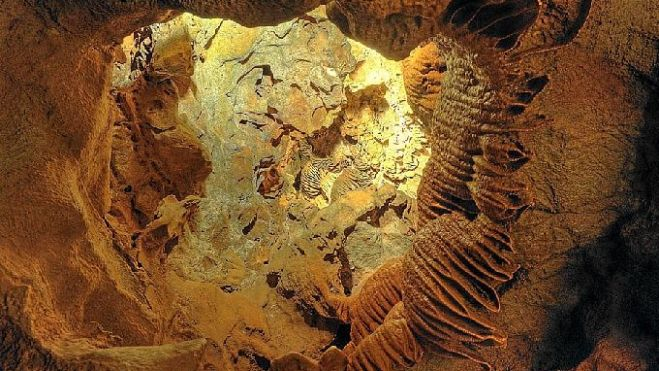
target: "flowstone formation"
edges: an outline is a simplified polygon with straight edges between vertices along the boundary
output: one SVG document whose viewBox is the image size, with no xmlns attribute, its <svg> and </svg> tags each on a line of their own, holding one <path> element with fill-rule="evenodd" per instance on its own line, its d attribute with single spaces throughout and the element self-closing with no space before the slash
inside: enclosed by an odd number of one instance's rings
<svg viewBox="0 0 659 371">
<path fill-rule="evenodd" d="M 323 0 L 20 1 L 8 0 L 0 18 L 0 198 L 0 368 L 12 370 L 140 369 L 279 370 L 439 369 L 586 370 L 607 368 L 649 370 L 656 368 L 657 324 L 656 178 L 657 3 L 640 1 L 502 0 L 393 1 Z M 223 19 L 200 19 L 181 11 Z"/>
<path fill-rule="evenodd" d="M 351 342 L 345 350 L 350 370 L 391 370 L 400 366 L 411 366 L 421 361 L 424 351 L 432 350 L 456 357 L 468 358 L 490 368 L 490 364 L 480 354 L 482 345 L 506 345 L 506 336 L 489 317 L 488 312 L 499 312 L 501 307 L 497 289 L 511 280 L 519 268 L 508 254 L 514 253 L 510 228 L 533 202 L 527 180 L 517 172 L 528 162 L 530 153 L 521 142 L 517 133 L 534 129 L 546 117 L 532 114 L 525 115 L 525 111 L 548 82 L 548 77 L 524 70 L 517 51 L 532 25 L 540 18 L 539 4 L 531 1 L 527 4 L 512 2 L 497 4 L 451 4 L 437 13 L 442 20 L 433 41 L 446 65 L 446 73 L 441 78 L 430 131 L 432 155 L 423 177 L 419 195 L 419 233 L 415 236 L 413 248 L 396 262 L 377 272 L 355 297 L 334 299 L 344 321 L 351 323 Z M 554 41 L 547 39 L 548 48 L 554 47 Z"/>
</svg>

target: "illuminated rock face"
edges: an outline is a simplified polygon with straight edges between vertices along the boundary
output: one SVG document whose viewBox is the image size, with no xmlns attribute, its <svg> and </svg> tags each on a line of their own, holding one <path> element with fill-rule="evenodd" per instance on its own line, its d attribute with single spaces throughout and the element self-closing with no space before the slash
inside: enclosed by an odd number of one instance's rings
<svg viewBox="0 0 659 371">
<path fill-rule="evenodd" d="M 415 49 L 408 58 L 403 61 L 403 68 L 405 87 L 410 104 L 416 114 L 422 122 L 431 123 L 439 95 L 441 91 L 441 81 L 443 76 L 446 71 L 446 62 L 441 58 L 439 49 L 436 43 L 430 42 Z"/>
<path fill-rule="evenodd" d="M 403 295 L 394 284 L 406 278 L 406 292 L 435 298 L 422 274 L 404 274 L 431 262 L 439 235 L 455 240 L 472 220 L 456 220 L 462 231 L 445 232 L 453 224 L 445 222 L 417 235 L 413 254 L 421 262 L 405 269 L 396 258 L 412 244 L 415 184 L 428 144 L 433 146 L 431 165 L 447 154 L 431 135 L 427 144 L 408 124 L 393 84 L 361 80 L 360 58 L 372 63 L 375 55 L 333 43 L 344 40 L 317 13 L 295 21 L 294 32 L 275 33 L 237 28 L 225 35 L 216 21 L 193 20 L 156 29 L 155 38 L 192 41 L 194 63 L 178 64 L 176 54 L 144 59 L 135 66 L 155 65 L 156 73 L 140 84 L 117 77 L 115 100 L 142 104 L 147 109 L 124 106 L 119 116 L 109 114 L 116 104 L 110 97 L 111 45 L 136 28 L 173 16 L 165 8 L 185 8 L 207 15 L 226 15 L 248 24 L 275 23 L 319 5 L 312 1 L 265 2 L 129 1 L 81 2 L 4 2 L 1 17 L 0 99 L 6 109 L 0 110 L 0 293 L 1 367 L 5 369 L 191 369 L 214 366 L 219 369 L 263 369 L 287 351 L 301 351 L 320 360 L 317 364 L 295 355 L 287 358 L 300 367 L 338 370 L 370 361 L 345 355 L 373 353 L 385 364 L 415 362 L 424 348 L 466 353 L 452 341 L 427 344 L 440 338 L 421 325 L 433 322 L 411 318 L 410 311 L 441 318 L 452 312 L 424 308 L 422 296 Z M 595 5 L 580 39 L 570 47 L 536 60 L 532 66 L 549 73 L 553 81 L 535 101 L 554 124 L 534 135 L 521 134 L 537 155 L 524 169 L 537 192 L 537 208 L 526 213 L 514 231 L 522 269 L 513 284 L 505 285 L 498 324 L 460 335 L 502 341 L 498 328 L 512 334 L 507 349 L 481 349 L 476 355 L 502 369 L 569 369 L 587 356 L 596 340 L 599 345 L 579 369 L 615 365 L 643 369 L 642 352 L 652 347 L 637 338 L 656 333 L 656 261 L 653 126 L 657 116 L 652 104 L 655 69 L 656 4 L 612 1 Z M 427 37 L 421 29 L 438 8 L 426 7 L 414 15 L 414 2 L 336 1 L 344 13 L 330 15 L 343 30 L 399 59 Z M 540 9 L 542 22 L 521 45 L 530 48 L 569 36 L 571 23 L 580 26 L 578 2 L 546 2 L 566 10 Z M 459 192 L 495 220 L 507 217 L 486 192 L 499 184 L 480 177 L 481 186 L 443 189 L 443 193 Z M 352 322 L 362 348 L 321 353 L 341 330 L 332 315 Z M 344 309 L 336 300 L 360 284 L 365 297 L 351 295 L 361 310 Z M 474 205 L 457 210 L 455 200 L 440 200 L 423 190 L 447 212 L 474 214 Z M 327 170 L 303 189 L 297 176 L 306 168 Z M 295 51 L 269 62 L 258 50 L 277 55 L 283 40 L 291 41 Z M 304 59 L 335 65 L 334 70 L 299 67 Z M 410 345 L 394 361 L 382 352 L 402 343 Z M 204 55 L 206 48 L 224 47 L 234 58 Z M 602 337 L 634 339 L 640 354 L 625 352 L 627 343 Z M 445 217 L 430 209 L 421 224 Z M 457 362 L 440 366 L 468 370 L 475 365 Z M 309 47 L 332 50 L 330 56 L 308 52 Z M 489 292 L 480 304 L 498 304 Z M 419 24 L 417 34 L 399 32 Z M 446 168 L 434 165 L 429 172 L 446 173 Z M 272 68 L 287 64 L 295 73 Z M 372 281 L 363 279 L 379 266 Z M 286 86 L 284 81 L 297 81 L 299 87 Z M 164 50 L 187 50 L 181 44 Z M 498 64 L 482 63 L 488 71 Z M 474 280 L 461 280 L 462 289 Z M 307 167 L 313 157 L 319 166 Z M 361 323 L 353 317 L 372 317 Z M 387 139 L 402 131 L 397 141 Z"/>
<path fill-rule="evenodd" d="M 325 285 L 340 293 L 350 293 L 358 281 L 390 258 L 402 255 L 412 244 L 414 203 L 423 168 L 429 153 L 426 139 L 406 100 L 401 63 L 387 60 L 375 51 L 347 39 L 326 17 L 322 9 L 301 19 L 274 27 L 249 29 L 227 20 L 206 20 L 188 15 L 140 31 L 125 40 L 123 62 L 116 63 L 114 81 L 119 109 L 126 110 L 128 97 L 135 97 L 149 114 L 135 132 L 122 114 L 116 126 L 112 168 L 117 170 L 112 188 L 115 195 L 110 216 L 132 265 L 143 268 L 150 280 L 176 297 L 170 310 L 181 324 L 164 335 L 181 342 L 191 336 L 212 338 L 217 344 L 231 343 L 223 368 L 249 369 L 262 360 L 297 350 L 316 355 L 331 342 L 339 322 L 334 318 L 334 310 L 323 298 Z M 163 165 L 177 166 L 179 160 L 189 164 L 199 177 L 167 169 L 156 162 L 158 153 L 170 154 L 169 143 L 157 140 L 162 136 L 188 136 L 187 153 L 169 158 Z M 220 314 L 226 323 L 221 326 L 203 319 L 209 312 L 201 307 L 240 305 L 245 311 Z M 191 285 L 208 285 L 219 293 L 210 303 L 191 305 L 197 294 L 183 290 Z M 163 187 L 184 179 L 199 179 L 191 186 Z M 318 331 L 303 323 L 302 318 L 325 323 Z M 168 89 L 176 93 L 170 103 L 161 103 Z M 235 333 L 248 331 L 257 333 L 241 338 Z M 151 140 L 134 141 L 146 132 Z M 213 171 L 204 171 L 206 160 Z M 271 309 L 261 314 L 263 305 Z"/>
</svg>

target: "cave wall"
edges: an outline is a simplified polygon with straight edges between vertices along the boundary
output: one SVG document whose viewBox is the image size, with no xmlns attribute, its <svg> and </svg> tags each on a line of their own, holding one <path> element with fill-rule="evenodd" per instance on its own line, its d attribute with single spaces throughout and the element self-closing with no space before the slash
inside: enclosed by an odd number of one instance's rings
<svg viewBox="0 0 659 371">
<path fill-rule="evenodd" d="M 179 341 L 208 336 L 224 349 L 224 369 L 245 369 L 295 350 L 316 356 L 334 341 L 339 325 L 327 303 L 319 299 L 319 287 L 330 286 L 339 293 L 350 293 L 363 278 L 390 258 L 401 255 L 410 246 L 414 225 L 412 213 L 418 184 L 428 153 L 425 136 L 405 99 L 401 63 L 385 59 L 375 51 L 348 39 L 328 20 L 322 8 L 303 18 L 277 26 L 248 29 L 228 20 L 199 18 L 186 14 L 171 21 L 140 30 L 123 41 L 123 55 L 118 55 L 113 79 L 119 108 L 125 110 L 128 95 L 138 97 L 141 110 L 154 113 L 140 120 L 149 124 L 131 125 L 123 113 L 115 125 L 112 166 L 115 172 L 113 207 L 109 214 L 123 238 L 122 248 L 133 266 L 142 268 L 159 292 L 172 291 L 163 314 L 170 325 L 162 330 L 166 341 Z M 153 216 L 160 200 L 173 193 L 179 200 L 190 195 L 202 196 L 179 239 L 162 255 L 164 267 L 157 269 L 145 253 L 164 248 L 140 246 L 147 225 L 163 225 Z M 188 153 L 204 153 L 213 170 L 207 173 L 187 156 L 162 151 L 169 144 L 133 139 L 145 131 L 155 137 L 189 131 Z M 161 164 L 180 161 L 206 176 L 201 189 L 159 188 L 161 177 L 183 180 L 201 178 L 163 168 Z M 169 78 L 177 87 L 177 99 L 154 110 L 146 105 L 165 90 L 158 81 Z M 124 210 L 118 215 L 135 214 L 143 218 L 114 218 L 115 210 Z M 155 168 L 140 163 L 159 162 Z"/>
<path fill-rule="evenodd" d="M 390 161 L 393 172 L 380 167 L 381 185 L 353 193 L 342 202 L 331 202 L 326 190 L 315 200 L 306 200 L 294 186 L 305 162 L 297 145 L 322 127 L 330 129 L 339 115 L 349 118 L 341 134 L 377 143 L 379 139 L 350 126 L 350 117 L 371 115 L 360 100 L 377 100 L 394 119 L 408 108 L 396 107 L 387 96 L 398 94 L 385 82 L 384 104 L 381 84 L 358 82 L 354 88 L 338 77 L 352 74 L 362 60 L 373 61 L 368 51 L 352 44 L 350 50 L 334 30 L 312 28 L 323 17 L 315 15 L 265 31 L 239 28 L 227 22 L 221 26 L 233 29 L 235 39 L 212 38 L 222 21 L 184 19 L 173 28 L 187 30 L 195 48 L 193 85 L 177 92 L 175 125 L 148 129 L 175 138 L 161 149 L 166 151 L 179 144 L 199 162 L 200 180 L 161 204 L 171 189 L 150 197 L 139 229 L 168 227 L 161 245 L 177 236 L 178 242 L 161 264 L 148 266 L 146 274 L 130 267 L 133 230 L 125 230 L 124 246 L 117 245 L 108 215 L 117 204 L 119 185 L 111 190 L 112 126 L 126 121 L 111 95 L 111 61 L 116 55 L 105 37 L 90 39 L 83 31 L 61 29 L 72 24 L 19 2 L 7 2 L 0 17 L 2 44 L 0 63 L 0 100 L 5 108 L 0 111 L 0 231 L 3 367 L 11 369 L 43 364 L 43 368 L 125 367 L 140 358 L 141 368 L 160 367 L 170 361 L 193 367 L 202 357 L 209 364 L 260 367 L 284 351 L 306 349 L 313 356 L 334 337 L 338 324 L 301 314 L 327 310 L 315 297 L 316 286 L 354 287 L 376 263 L 404 250 L 414 215 L 411 209 L 417 166 L 404 176 L 407 159 Z M 590 18 L 576 43 L 551 55 L 546 63 L 553 82 L 541 98 L 551 125 L 528 138 L 537 155 L 528 172 L 536 188 L 537 204 L 518 227 L 517 239 L 524 270 L 505 296 L 501 322 L 510 334 L 509 347 L 490 351 L 497 368 L 542 370 L 574 367 L 610 334 L 642 350 L 652 346 L 654 289 L 656 262 L 654 185 L 656 164 L 657 6 L 650 2 L 595 2 Z M 331 47 L 329 55 L 318 55 L 296 46 L 302 56 L 335 64 L 336 76 L 300 67 L 301 76 L 282 68 L 298 61 L 295 54 L 278 56 L 279 69 L 249 68 L 266 62 L 250 52 L 281 39 L 292 28 L 313 30 L 296 34 L 296 41 Z M 132 15 L 109 37 L 117 46 L 130 31 L 168 16 Z M 294 243 L 273 238 L 285 224 Z M 443 367 L 469 370 L 471 364 L 441 362 Z M 301 93 L 290 86 L 275 80 L 301 81 Z M 159 152 L 167 161 L 181 160 L 179 154 Z M 111 348 L 172 343 L 159 348 Z M 344 242 L 329 237 L 350 231 Z M 292 104 L 308 106 L 301 113 L 291 109 Z M 385 118 L 384 132 L 396 126 Z M 221 304 L 234 301 L 240 312 Z M 181 343 L 203 336 L 212 340 Z M 247 174 L 238 180 L 225 174 Z M 421 147 L 407 156 L 424 154 Z"/>
<path fill-rule="evenodd" d="M 656 349 L 656 333 L 648 327 L 654 312 L 644 305 L 656 306 L 658 299 L 653 288 L 655 245 L 653 238 L 630 239 L 629 224 L 635 225 L 633 235 L 655 236 L 655 159 L 657 116 L 654 108 L 657 104 L 659 8 L 649 2 L 594 2 L 587 23 L 573 43 L 549 55 L 543 63 L 550 78 L 550 84 L 538 98 L 549 123 L 538 131 L 525 136 L 525 141 L 534 152 L 534 157 L 525 170 L 532 181 L 537 203 L 522 218 L 516 228 L 516 250 L 521 257 L 522 267 L 515 282 L 504 294 L 500 322 L 510 332 L 506 349 L 493 349 L 490 354 L 496 369 L 533 370 L 572 369 L 595 349 L 600 341 L 618 343 L 614 346 L 604 345 L 609 350 L 594 352 L 592 369 L 618 366 L 622 369 L 654 369 L 657 360 L 652 349 Z M 451 362 L 443 366 L 463 370 L 478 369 L 467 363 Z M 635 282 L 648 282 L 638 288 Z"/>
</svg>

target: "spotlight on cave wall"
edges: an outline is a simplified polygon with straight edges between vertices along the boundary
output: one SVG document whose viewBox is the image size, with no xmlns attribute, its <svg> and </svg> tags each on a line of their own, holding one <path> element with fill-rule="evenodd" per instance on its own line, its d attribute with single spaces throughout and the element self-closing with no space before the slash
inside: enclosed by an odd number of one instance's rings
<svg viewBox="0 0 659 371">
<path fill-rule="evenodd" d="M 376 51 L 345 37 L 326 17 L 323 7 L 305 17 L 273 27 L 247 28 L 223 19 L 201 19 L 185 13 L 169 22 L 146 27 L 127 37 L 115 64 L 113 93 L 118 109 L 114 116 L 112 227 L 120 238 L 121 248 L 154 277 L 186 303 L 180 310 L 182 329 L 219 342 L 231 342 L 239 370 L 293 350 L 317 355 L 330 344 L 342 343 L 334 337 L 344 332 L 310 282 L 318 282 L 336 292 L 349 293 L 362 278 L 392 257 L 399 256 L 410 247 L 414 228 L 413 211 L 420 177 L 430 153 L 425 136 L 406 99 L 401 62 L 386 59 Z"/>
</svg>

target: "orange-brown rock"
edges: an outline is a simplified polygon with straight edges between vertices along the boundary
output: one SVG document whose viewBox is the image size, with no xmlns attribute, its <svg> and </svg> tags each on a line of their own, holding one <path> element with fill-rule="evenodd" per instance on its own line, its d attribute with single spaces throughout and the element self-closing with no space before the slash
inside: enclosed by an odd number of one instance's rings
<svg viewBox="0 0 659 371">
<path fill-rule="evenodd" d="M 635 371 L 644 371 L 649 370 L 649 366 L 640 355 L 640 349 L 636 349 L 629 344 L 625 344 L 613 338 L 606 338 L 599 342 L 596 346 L 592 354 L 577 367 L 572 370 L 575 371 L 612 371 L 616 370 Z"/>
<path fill-rule="evenodd" d="M 383 321 L 391 308 L 390 295 L 378 295 L 377 289 L 358 293 L 367 297 L 360 302 L 372 302 L 367 320 L 339 307 L 339 313 L 348 312 L 354 321 L 356 340 L 354 346 L 349 346 L 351 366 L 356 369 L 389 369 L 419 360 L 411 357 L 404 351 L 417 341 L 427 349 L 434 349 L 450 356 L 468 358 L 490 368 L 490 363 L 480 355 L 482 345 L 505 345 L 506 336 L 489 317 L 491 312 L 499 312 L 501 303 L 496 288 L 511 280 L 518 267 L 504 255 L 512 250 L 510 226 L 532 202 L 527 181 L 515 174 L 528 158 L 518 140 L 518 131 L 536 129 L 521 115 L 546 84 L 545 80 L 527 77 L 534 73 L 513 65 L 519 61 L 509 56 L 521 36 L 537 21 L 538 3 L 509 1 L 501 3 L 450 3 L 442 13 L 442 20 L 437 23 L 440 33 L 433 41 L 446 65 L 446 71 L 429 130 L 433 154 L 422 179 L 419 192 L 420 232 L 416 235 L 414 248 L 403 258 L 400 314 L 402 322 Z M 387 275 L 383 273 L 379 289 L 388 293 Z M 392 335 L 401 331 L 414 335 L 406 336 Z"/>
<path fill-rule="evenodd" d="M 379 0 L 375 1 L 343 0 L 336 0 L 328 3 L 328 15 L 341 29 L 345 34 L 377 49 L 390 58 L 399 59 L 406 58 L 412 50 L 430 38 L 436 35 L 440 30 L 439 20 L 449 1 L 416 1 L 412 0 L 392 1 Z"/>
<path fill-rule="evenodd" d="M 331 304 L 336 308 L 339 319 L 351 324 L 351 342 L 357 345 L 384 323 L 385 319 L 394 306 L 398 304 L 402 299 L 403 265 L 402 259 L 397 259 L 382 265 L 372 276 L 365 280 L 364 285 L 351 297 L 346 298 L 336 297 Z"/>
<path fill-rule="evenodd" d="M 446 65 L 442 60 L 436 43 L 430 42 L 412 51 L 411 55 L 403 61 L 403 73 L 407 95 L 410 105 L 416 114 L 423 123 L 430 123 L 437 104 L 440 93 L 442 76 L 446 69 Z"/>
<path fill-rule="evenodd" d="M 0 254 L 3 258 L 0 277 L 3 313 L 10 313 L 11 319 L 3 319 L 0 330 L 3 346 L 1 367 L 8 369 L 78 369 L 71 362 L 78 357 L 91 357 L 96 348 L 155 345 L 162 334 L 156 307 L 149 304 L 153 291 L 144 284 L 139 270 L 131 266 L 113 246 L 110 229 L 102 217 L 111 209 L 111 192 L 112 122 L 108 119 L 113 104 L 109 94 L 112 47 L 132 31 L 170 16 L 171 12 L 149 8 L 154 2 L 31 2 L 5 1 L 0 16 L 0 37 L 3 45 L 0 49 L 0 97 L 4 106 L 26 107 L 0 111 L 0 152 L 2 156 L 0 163 Z M 149 361 L 154 368 L 173 368 L 167 359 L 178 350 L 173 346 L 154 353 Z M 187 171 L 190 164 L 182 155 L 188 150 L 179 146 L 180 138 L 175 138 L 165 147 L 170 153 L 165 156 L 188 162 L 174 171 Z M 196 367 L 200 360 L 198 351 L 193 358 L 179 359 L 179 367 Z M 289 11 L 288 16 L 301 15 L 308 8 Z M 264 21 L 274 8 L 268 7 L 262 11 Z"/>
<path fill-rule="evenodd" d="M 283 46 L 292 31 L 327 27 L 326 19 L 301 14 L 320 1 L 203 2 L 199 1 L 7 1 L 0 12 L 0 356 L 0 368 L 21 370 L 134 369 L 265 369 L 284 351 L 302 351 L 321 362 L 295 359 L 300 369 L 385 368 L 418 362 L 425 348 L 492 363 L 496 369 L 570 369 L 589 357 L 580 368 L 657 368 L 651 355 L 629 351 L 644 341 L 656 342 L 657 277 L 656 130 L 658 9 L 656 2 L 616 0 L 590 3 L 578 1 L 450 1 L 428 5 L 410 1 L 337 1 L 329 7 L 331 17 L 348 33 L 399 59 L 437 31 L 434 22 L 447 21 L 463 30 L 452 34 L 461 46 L 473 47 L 479 56 L 461 52 L 475 63 L 453 77 L 472 88 L 439 89 L 449 102 L 441 127 L 432 128 L 433 159 L 422 197 L 427 231 L 419 231 L 414 269 L 431 264 L 448 281 L 455 280 L 462 306 L 502 311 L 493 325 L 478 329 L 453 320 L 448 330 L 436 326 L 451 316 L 451 311 L 434 312 L 418 302 L 437 299 L 443 284 L 428 284 L 430 275 L 411 276 L 410 300 L 394 305 L 374 331 L 342 353 L 333 348 L 321 358 L 320 350 L 329 346 L 338 327 L 326 300 L 327 294 L 351 291 L 354 267 L 345 245 L 358 232 L 378 230 L 396 215 L 410 212 L 391 196 L 371 203 L 376 187 L 329 193 L 342 199 L 322 212 L 294 196 L 276 198 L 280 191 L 295 195 L 295 178 L 301 166 L 288 154 L 276 158 L 277 170 L 290 160 L 292 173 L 258 173 L 267 142 L 293 149 L 297 129 L 270 107 L 247 112 L 266 118 L 275 135 L 259 129 L 260 118 L 232 129 L 206 127 L 191 134 L 172 126 L 180 96 L 189 92 L 187 103 L 195 100 L 190 72 L 167 77 L 156 73 L 142 98 L 144 104 L 126 110 L 132 118 L 108 119 L 115 104 L 109 95 L 113 57 L 124 35 L 188 9 L 209 16 L 227 16 L 249 25 L 269 24 L 300 15 L 296 29 L 262 31 L 271 34 L 270 41 L 216 63 L 252 65 L 260 47 L 299 51 L 305 46 Z M 297 92 L 288 107 L 303 106 L 309 91 L 262 63 L 233 91 L 229 105 L 242 103 L 238 90 L 258 95 L 283 85 Z M 214 168 L 226 149 L 226 172 L 214 177 L 236 193 L 212 199 L 197 199 L 212 159 Z M 135 243 L 158 255 L 177 238 L 181 240 L 162 265 L 140 266 L 129 253 L 134 231 L 142 231 Z M 477 119 L 455 125 L 461 98 L 479 97 L 481 89 L 507 93 L 491 107 L 486 99 L 467 99 L 466 108 L 477 110 Z M 499 248 L 515 236 L 521 270 L 499 250 L 468 243 L 497 235 Z M 317 92 L 337 92 L 327 76 L 342 78 L 344 69 L 327 65 L 314 71 Z M 497 328 L 513 334 L 506 349 L 481 347 L 474 336 L 503 342 Z M 597 342 L 601 329 L 616 329 L 626 345 Z M 538 51 L 574 41 L 564 49 L 522 60 L 514 52 Z M 243 130 L 242 145 L 211 143 L 209 133 L 227 139 Z M 225 25 L 202 32 L 215 35 L 228 48 L 241 49 L 240 43 L 223 40 Z M 331 33 L 319 32 L 305 45 L 315 51 Z M 472 371 L 477 365 L 444 360 L 443 367 Z M 531 202 L 528 190 L 534 187 L 536 206 L 508 230 Z M 512 59 L 499 59 L 481 49 L 493 45 Z M 553 123 L 532 134 L 517 131 L 533 128 L 537 119 Z M 117 182 L 111 164 L 118 165 L 131 182 Z M 374 250 L 386 247 L 373 232 L 374 242 L 365 245 Z M 438 249 L 436 235 L 442 235 L 452 249 Z M 480 112 L 492 107 L 506 115 L 490 117 Z M 485 225 L 492 229 L 476 236 L 466 232 Z M 215 36 L 201 35 L 194 45 L 211 43 Z M 120 195 L 135 180 L 137 195 Z M 119 245 L 116 224 L 128 228 Z M 490 80 L 496 66 L 509 73 Z M 111 143 L 115 122 L 122 134 Z M 506 6 L 518 17 L 501 17 Z M 536 150 L 534 162 L 522 141 Z M 154 269 L 163 274 L 158 281 L 148 274 Z M 232 196 L 235 202 L 222 209 L 222 201 Z M 320 104 L 314 118 L 330 110 Z M 195 77 L 202 85 L 212 73 Z M 316 129 L 315 122 L 305 126 L 305 134 Z M 536 22 L 521 36 L 531 17 Z M 449 252 L 433 260 L 435 250 Z M 193 52 L 201 65 L 205 54 Z M 181 232 L 198 226 L 200 233 Z M 506 295 L 490 291 L 498 286 Z"/>
<path fill-rule="evenodd" d="M 349 365 L 348 370 L 362 371 L 371 370 L 392 370 L 399 367 L 410 367 L 422 360 L 424 349 L 410 328 L 405 316 L 403 302 L 394 306 L 386 317 L 382 325 L 378 326 L 372 334 L 364 339 L 352 349 L 348 355 Z"/>
<path fill-rule="evenodd" d="M 478 354 L 478 348 L 483 344 L 492 343 L 501 345 L 506 343 L 506 336 L 489 317 L 488 312 L 500 312 L 500 303 L 496 288 L 512 277 L 518 266 L 508 259 L 512 251 L 509 231 L 482 216 L 472 222 L 457 214 L 449 214 L 430 222 L 416 238 L 414 247 L 404 259 L 403 290 L 404 315 L 412 331 L 422 344 L 433 346 L 449 355 L 468 358 L 484 364 L 488 363 Z"/>
</svg>

